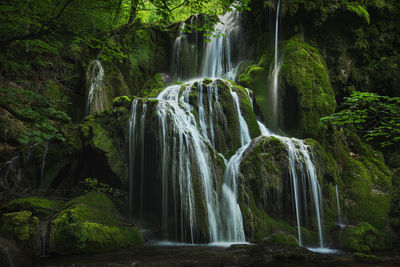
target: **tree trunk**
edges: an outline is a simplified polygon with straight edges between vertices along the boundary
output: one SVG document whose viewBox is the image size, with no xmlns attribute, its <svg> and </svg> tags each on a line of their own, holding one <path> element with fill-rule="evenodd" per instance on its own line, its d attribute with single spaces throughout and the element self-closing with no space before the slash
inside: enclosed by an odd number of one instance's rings
<svg viewBox="0 0 400 267">
<path fill-rule="evenodd" d="M 131 3 L 131 10 L 129 19 L 128 23 L 129 25 L 133 24 L 134 21 L 136 17 L 137 13 L 138 6 L 139 2 L 139 0 L 132 0 Z"/>
</svg>

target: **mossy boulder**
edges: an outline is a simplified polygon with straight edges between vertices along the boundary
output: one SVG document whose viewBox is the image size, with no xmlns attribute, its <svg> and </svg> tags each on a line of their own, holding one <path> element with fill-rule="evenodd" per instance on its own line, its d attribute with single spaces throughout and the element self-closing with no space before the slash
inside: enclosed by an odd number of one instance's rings
<svg viewBox="0 0 400 267">
<path fill-rule="evenodd" d="M 92 253 L 104 251 L 109 251 L 139 244 L 144 241 L 140 231 L 136 227 L 130 226 L 124 226 L 120 220 L 118 212 L 110 199 L 104 193 L 98 193 L 92 192 L 76 198 L 67 203 L 61 213 L 50 224 L 50 235 L 49 252 L 57 254 L 88 253 Z"/>
<path fill-rule="evenodd" d="M 281 83 L 282 88 L 281 99 L 281 103 L 284 115 L 282 125 L 285 130 L 299 137 L 317 137 L 320 130 L 319 119 L 334 112 L 336 107 L 335 95 L 330 82 L 329 73 L 325 62 L 323 58 L 319 53 L 317 49 L 304 42 L 298 37 L 294 37 L 286 42 L 282 52 L 283 58 L 283 63 L 281 69 Z"/>
<path fill-rule="evenodd" d="M 381 237 L 379 236 L 378 232 L 374 227 L 367 223 L 363 222 L 357 226 L 349 226 L 339 233 L 339 240 L 342 247 L 349 250 L 357 252 L 368 253 L 378 247 L 381 241 Z"/>
<path fill-rule="evenodd" d="M 268 118 L 269 111 L 268 107 L 267 84 L 268 77 L 268 73 L 265 67 L 258 65 L 249 65 L 239 77 L 239 84 L 251 89 L 254 93 L 255 102 L 256 102 L 264 118 Z"/>
<path fill-rule="evenodd" d="M 292 203 L 293 197 L 289 188 L 287 185 L 290 184 L 288 170 L 289 162 L 287 146 L 279 139 L 275 137 L 259 137 L 254 139 L 248 149 L 244 152 L 240 167 L 239 193 L 238 194 L 239 203 L 242 213 L 245 232 L 248 239 L 255 242 L 259 242 L 271 235 L 278 233 L 281 231 L 297 237 L 297 227 Z M 302 232 L 303 242 L 309 244 L 316 244 L 318 241 L 318 233 L 302 227 Z"/>
<path fill-rule="evenodd" d="M 52 215 L 56 213 L 62 209 L 66 201 L 58 200 L 52 200 L 44 198 L 30 197 L 32 198 L 22 198 L 13 200 L 1 207 L 1 211 L 4 212 L 30 211 L 34 215 L 39 217 Z"/>
<path fill-rule="evenodd" d="M 125 79 L 125 82 L 135 95 L 143 95 L 142 93 L 147 81 L 151 80 L 160 72 L 165 72 L 169 69 L 168 60 L 167 48 L 169 44 L 168 41 L 168 32 L 166 32 L 164 27 L 152 25 L 140 25 L 139 23 L 130 29 L 126 34 L 122 35 L 119 41 L 128 57 L 126 62 L 118 65 Z M 159 81 L 158 76 L 155 80 Z M 151 81 L 146 85 L 153 82 Z"/>
<path fill-rule="evenodd" d="M 281 232 L 274 234 L 265 239 L 264 242 L 281 245 L 293 247 L 295 247 L 299 246 L 297 239 L 294 236 L 286 234 L 282 232 Z"/>
<path fill-rule="evenodd" d="M 0 219 L 0 229 L 1 233 L 7 237 L 16 241 L 18 245 L 27 250 L 31 251 L 37 249 L 38 245 L 36 241 L 36 236 L 38 231 L 39 225 L 39 218 L 33 216 L 32 212 L 28 211 L 17 211 L 19 212 L 4 213 Z"/>
<path fill-rule="evenodd" d="M 394 173 L 392 177 L 392 182 L 391 199 L 390 218 L 390 222 L 393 229 L 400 237 L 400 169 L 397 169 Z"/>
<path fill-rule="evenodd" d="M 90 172 L 85 175 L 97 177 L 101 180 L 110 184 L 110 181 L 104 179 L 109 179 L 112 177 L 105 177 L 106 173 L 114 177 L 118 177 L 122 182 L 127 181 L 128 173 L 126 162 L 122 161 L 124 151 L 123 149 L 123 145 L 125 138 L 127 125 L 129 114 L 128 110 L 121 106 L 116 108 L 112 111 L 108 111 L 95 114 L 89 116 L 81 123 L 80 128 L 84 143 L 84 148 L 89 149 L 95 156 L 99 157 L 106 162 L 106 166 L 102 166 L 104 172 Z M 124 101 L 126 103 L 125 98 L 123 97 L 119 99 Z M 119 182 L 114 180 L 114 184 Z M 114 104 L 118 106 L 118 102 Z"/>
</svg>

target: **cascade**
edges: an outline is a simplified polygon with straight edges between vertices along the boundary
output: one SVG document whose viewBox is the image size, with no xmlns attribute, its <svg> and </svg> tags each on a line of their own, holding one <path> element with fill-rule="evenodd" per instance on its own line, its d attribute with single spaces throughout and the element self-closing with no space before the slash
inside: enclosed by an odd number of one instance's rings
<svg viewBox="0 0 400 267">
<path fill-rule="evenodd" d="M 279 75 L 281 66 L 281 62 L 278 61 L 279 51 L 278 43 L 279 41 L 279 24 L 280 4 L 280 0 L 278 0 L 276 15 L 275 27 L 274 56 L 274 64 L 272 72 L 270 78 L 270 91 L 269 89 L 271 111 L 270 122 L 271 128 L 276 131 L 279 127 L 279 111 L 278 113 L 279 105 Z"/>
<path fill-rule="evenodd" d="M 179 228 L 174 236 L 184 241 L 195 242 L 203 239 L 212 242 L 244 242 L 245 238 L 241 213 L 237 200 L 237 181 L 241 156 L 251 141 L 249 132 L 246 122 L 241 113 L 239 97 L 230 87 L 229 90 L 239 123 L 239 134 L 242 147 L 237 152 L 228 162 L 220 154 L 215 151 L 213 128 L 216 118 L 214 108 L 219 101 L 218 94 L 218 79 L 206 84 L 201 80 L 192 80 L 183 85 L 172 85 L 163 90 L 157 97 L 156 113 L 158 118 L 160 166 L 161 180 L 161 219 L 164 239 L 171 238 L 170 228 L 171 217 L 174 218 L 175 228 Z M 131 117 L 129 121 L 130 181 L 130 201 L 132 201 L 132 195 L 133 173 L 140 174 L 141 184 L 143 186 L 143 161 L 141 161 L 141 173 L 136 170 L 138 162 L 135 157 L 139 148 L 137 144 L 143 146 L 139 151 L 144 151 L 144 143 L 146 104 L 134 98 L 131 109 Z M 205 212 L 208 232 L 204 238 L 196 236 L 196 231 L 200 226 L 196 219 L 201 211 L 196 205 L 195 184 L 200 182 L 201 193 L 205 203 Z M 217 189 L 214 164 L 210 157 L 213 152 L 227 163 L 220 196 Z M 194 91 L 199 95 L 197 111 L 198 119 L 193 115 L 190 96 Z M 140 115 L 140 105 L 142 105 L 142 111 Z M 143 187 L 139 190 L 143 192 Z M 143 198 L 141 193 L 141 203 Z"/>
<path fill-rule="evenodd" d="M 192 168 L 198 168 L 198 170 L 202 186 L 207 213 L 209 236 L 209 241 L 214 242 L 219 240 L 218 233 L 219 222 L 218 204 L 214 187 L 214 183 L 212 178 L 213 172 L 211 168 L 212 164 L 208 155 L 208 149 L 206 143 L 207 139 L 203 138 L 196 121 L 194 115 L 190 112 L 192 108 L 189 103 L 189 95 L 193 84 L 189 84 L 184 90 L 181 96 L 179 96 L 181 86 L 171 86 L 162 91 L 158 97 L 157 113 L 161 127 L 160 131 L 161 137 L 162 172 L 163 200 L 163 221 L 165 224 L 167 220 L 168 202 L 168 187 L 170 177 L 167 169 L 171 166 L 176 166 L 178 171 L 176 179 L 179 185 L 182 210 L 189 218 L 190 232 L 192 243 L 195 225 L 195 216 L 194 194 L 192 184 Z M 177 142 L 173 142 L 172 138 L 178 136 L 179 147 L 174 147 Z M 170 155 L 169 151 L 175 151 L 179 148 L 178 156 Z M 193 156 L 194 165 L 190 161 Z M 199 105 L 199 110 L 203 107 Z M 187 216 L 181 216 L 182 219 Z"/>
<path fill-rule="evenodd" d="M 131 115 L 129 121 L 129 183 L 128 198 L 129 196 L 128 205 L 129 205 L 128 210 L 128 214 L 130 219 L 132 219 L 133 207 L 132 205 L 133 201 L 133 185 L 135 157 L 135 150 L 136 140 L 135 136 L 136 132 L 135 130 L 136 124 L 136 113 L 138 101 L 139 100 L 135 98 L 132 102 L 131 109 Z"/>
<path fill-rule="evenodd" d="M 46 162 L 46 158 L 48 150 L 49 145 L 48 142 L 44 150 L 42 161 L 41 170 L 40 179 L 40 183 L 42 183 L 44 178 L 45 166 Z"/>
<path fill-rule="evenodd" d="M 140 180 L 140 218 L 143 219 L 143 215 L 144 195 L 144 161 L 145 139 L 145 122 L 147 110 L 147 105 L 145 102 L 142 106 L 142 114 L 140 118 L 140 134 L 141 154 L 141 164 L 140 171 L 141 169 Z"/>
<path fill-rule="evenodd" d="M 198 55 L 196 49 L 184 52 L 190 46 L 188 41 L 189 35 L 181 31 L 175 41 L 173 58 L 175 65 L 174 71 L 179 81 L 188 77 L 204 76 L 212 77 L 211 82 L 204 83 L 201 79 L 188 81 L 183 85 L 172 85 L 164 89 L 157 97 L 156 114 L 158 122 L 157 152 L 159 156 L 161 188 L 159 193 L 161 200 L 159 207 L 164 240 L 171 237 L 171 225 L 175 230 L 175 238 L 185 242 L 245 242 L 242 214 L 238 202 L 238 180 L 241 160 L 251 141 L 248 126 L 241 112 L 239 97 L 236 92 L 229 88 L 239 126 L 240 147 L 228 161 L 217 151 L 214 126 L 218 118 L 216 113 L 222 111 L 215 108 L 219 103 L 218 78 L 233 78 L 236 71 L 231 59 L 231 39 L 239 33 L 239 12 L 233 11 L 220 17 L 222 22 L 215 26 L 216 31 L 222 33 L 204 45 L 204 51 L 201 64 L 202 68 L 193 75 L 183 71 L 184 67 L 180 63 L 184 54 Z M 322 223 L 322 195 L 310 148 L 301 140 L 277 135 L 258 121 L 262 136 L 273 136 L 281 140 L 287 147 L 289 162 L 288 170 L 294 202 L 299 244 L 303 244 L 301 229 L 308 220 L 307 207 L 311 206 L 315 216 L 318 229 L 320 246 L 323 247 Z M 129 124 L 129 163 L 130 167 L 129 184 L 129 215 L 132 216 L 133 186 L 136 175 L 140 181 L 140 217 L 143 217 L 144 187 L 144 160 L 146 124 L 146 114 L 148 107 L 145 102 L 133 99 Z M 278 1 L 275 30 L 275 51 L 274 70 L 271 77 L 273 90 L 278 91 L 278 81 L 280 64 L 278 60 L 278 41 L 280 0 Z M 226 165 L 221 188 L 217 188 L 218 184 L 215 169 L 215 155 L 222 158 Z M 278 105 L 278 93 L 275 93 L 272 115 L 276 122 L 272 129 L 277 129 Z M 192 95 L 198 95 L 196 110 L 191 101 Z M 205 236 L 198 236 L 199 228 L 203 229 L 206 223 Z M 247 89 L 247 96 L 253 107 L 253 101 L 251 92 Z M 199 196 L 202 200 L 204 207 L 199 206 Z M 206 218 L 201 222 L 196 219 L 202 216 Z M 200 197 L 195 187 L 200 189 Z M 181 30 L 186 26 L 182 23 Z"/>
<path fill-rule="evenodd" d="M 99 60 L 93 60 L 89 66 L 87 74 L 88 84 L 88 91 L 89 89 L 88 95 L 85 114 L 88 115 L 93 112 L 102 111 L 106 109 L 107 105 L 107 97 L 106 92 L 104 89 L 104 70 Z"/>
<path fill-rule="evenodd" d="M 343 222 L 341 218 L 340 205 L 339 196 L 339 192 L 338 185 L 335 186 L 336 192 L 337 208 L 338 216 L 338 220 L 337 225 L 338 223 L 339 227 L 343 229 L 346 226 Z"/>
<path fill-rule="evenodd" d="M 262 123 L 259 122 L 260 128 L 263 135 L 276 137 L 286 144 L 288 150 L 289 162 L 289 170 L 292 189 L 294 197 L 295 214 L 298 231 L 298 242 L 301 247 L 303 244 L 301 229 L 303 221 L 307 219 L 307 184 L 310 188 L 311 192 L 311 197 L 314 207 L 318 230 L 320 247 L 324 248 L 322 228 L 322 192 L 319 183 L 316 171 L 309 148 L 302 140 L 280 136 L 272 133 L 265 127 L 261 127 Z M 278 83 L 281 64 L 278 60 L 279 22 L 280 4 L 280 0 L 278 0 L 275 25 L 274 62 L 274 66 L 270 80 L 270 91 L 272 102 L 272 115 L 271 126 L 274 130 L 278 130 L 279 115 L 278 111 L 279 101 L 279 85 Z"/>
<path fill-rule="evenodd" d="M 240 13 L 236 10 L 226 13 L 222 16 L 220 16 L 220 21 L 214 28 L 215 33 L 216 31 L 217 36 L 211 39 L 206 45 L 203 60 L 203 64 L 202 77 L 224 77 L 227 73 L 230 79 L 235 80 L 234 74 L 234 70 L 231 53 L 231 40 L 239 33 L 240 29 L 239 19 Z M 236 70 L 237 73 L 237 67 Z"/>
</svg>

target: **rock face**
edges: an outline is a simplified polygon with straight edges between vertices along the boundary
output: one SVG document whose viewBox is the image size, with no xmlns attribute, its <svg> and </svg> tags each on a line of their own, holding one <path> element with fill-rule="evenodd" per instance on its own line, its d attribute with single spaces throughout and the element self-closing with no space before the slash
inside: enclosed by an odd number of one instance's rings
<svg viewBox="0 0 400 267">
<path fill-rule="evenodd" d="M 344 136 L 336 132 L 334 144 L 338 147 L 326 152 L 316 140 L 309 139 L 305 142 L 310 146 L 322 190 L 323 202 L 323 228 L 325 244 L 335 245 L 338 216 L 337 196 L 335 186 L 339 185 L 340 210 L 342 223 L 349 224 L 339 235 L 339 246 L 356 251 L 365 252 L 387 248 L 391 246 L 391 239 L 386 230 L 388 226 L 388 215 L 390 200 L 388 191 L 391 186 L 390 179 L 390 174 L 377 153 L 357 139 L 350 140 L 355 135 Z M 239 190 L 239 201 L 242 211 L 246 234 L 250 240 L 259 240 L 274 233 L 281 231 L 296 236 L 298 231 L 296 227 L 296 213 L 294 209 L 294 195 L 291 186 L 287 145 L 275 137 L 260 137 L 255 139 L 245 153 L 240 166 L 241 174 Z M 314 244 L 318 241 L 312 206 L 307 206 L 303 203 L 301 208 L 303 217 L 301 221 L 303 238 L 305 243 Z M 303 212 L 308 209 L 308 214 Z"/>
<path fill-rule="evenodd" d="M 113 250 L 131 246 L 142 243 L 144 241 L 140 231 L 136 227 L 128 226 L 121 226 L 118 213 L 110 199 L 102 193 L 96 193 L 92 192 L 74 199 L 68 202 L 56 219 L 51 221 L 49 227 L 49 252 L 58 254 L 94 253 L 96 252 Z"/>
<path fill-rule="evenodd" d="M 144 242 L 143 238 L 140 232 L 136 227 L 125 225 L 120 221 L 118 213 L 111 200 L 105 194 L 92 192 L 67 202 L 42 198 L 23 198 L 12 201 L 0 209 L 5 212 L 0 219 L 1 231 L 6 237 L 15 240 L 17 244 L 32 256 L 36 256 L 48 254 L 63 254 L 94 253 L 100 251 L 108 251 L 135 245 Z"/>
<path fill-rule="evenodd" d="M 256 137 L 261 133 L 251 104 L 250 91 L 232 82 L 219 79 L 206 79 L 193 81 L 182 85 L 174 85 L 149 94 L 154 97 L 158 94 L 159 98 L 132 98 L 132 105 L 129 98 L 121 97 L 114 100 L 114 108 L 107 112 L 95 114 L 87 118 L 81 127 L 87 149 L 103 159 L 107 172 L 111 171 L 118 181 L 113 183 L 129 191 L 128 209 L 137 217 L 152 218 L 153 224 L 159 224 L 159 230 L 155 230 L 156 235 L 166 235 L 170 238 L 186 239 L 188 228 L 195 233 L 188 236 L 200 242 L 209 241 L 209 210 L 206 205 L 218 205 L 220 191 L 222 186 L 225 167 L 223 156 L 229 158 L 242 144 L 240 123 L 238 115 L 239 109 L 244 121 L 248 127 L 249 137 Z M 101 179 L 105 175 L 100 172 L 90 174 Z M 211 187 L 207 188 L 207 179 L 211 179 Z M 172 230 L 186 227 L 186 230 Z"/>
<path fill-rule="evenodd" d="M 29 250 L 34 250 L 39 248 L 36 238 L 36 235 L 38 231 L 39 223 L 39 219 L 31 214 L 33 213 L 29 211 L 20 211 L 18 212 L 12 212 L 3 214 L 0 220 L 1 232 L 11 239 L 15 240 L 22 248 Z"/>
<path fill-rule="evenodd" d="M 284 129 L 296 136 L 301 137 L 316 137 L 319 130 L 319 119 L 335 111 L 336 105 L 335 96 L 330 82 L 328 70 L 325 61 L 315 48 L 295 38 L 293 38 L 285 43 L 282 53 L 283 61 L 281 69 L 281 84 L 282 88 L 281 105 L 284 116 L 282 124 Z"/>
</svg>

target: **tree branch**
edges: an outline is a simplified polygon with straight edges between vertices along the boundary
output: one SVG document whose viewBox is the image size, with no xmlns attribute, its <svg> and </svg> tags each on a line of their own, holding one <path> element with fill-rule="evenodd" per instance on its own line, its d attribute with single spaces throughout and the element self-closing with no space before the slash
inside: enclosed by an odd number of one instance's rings
<svg viewBox="0 0 400 267">
<path fill-rule="evenodd" d="M 62 7 L 56 15 L 51 17 L 47 22 L 42 24 L 41 28 L 38 31 L 25 34 L 17 35 L 4 40 L 0 41 L 0 47 L 6 47 L 13 42 L 19 40 L 32 40 L 37 39 L 51 32 L 53 27 L 54 27 L 54 21 L 58 20 L 62 15 L 66 9 L 74 0 L 66 0 L 66 1 Z"/>
</svg>

